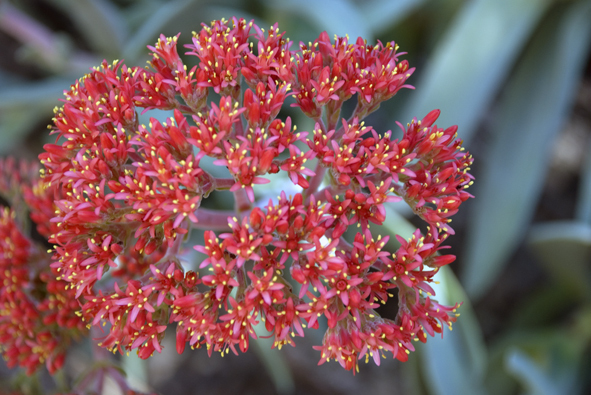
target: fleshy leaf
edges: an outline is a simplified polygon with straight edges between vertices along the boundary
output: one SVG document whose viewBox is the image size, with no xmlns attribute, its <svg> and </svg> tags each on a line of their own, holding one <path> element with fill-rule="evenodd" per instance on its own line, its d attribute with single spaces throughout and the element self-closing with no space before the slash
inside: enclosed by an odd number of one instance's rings
<svg viewBox="0 0 591 395">
<path fill-rule="evenodd" d="M 105 56 L 119 56 L 122 50 L 123 44 L 127 37 L 127 26 L 117 7 L 110 0 L 48 0 L 60 8 L 69 15 L 79 31 L 91 48 Z"/>
<path fill-rule="evenodd" d="M 177 0 L 164 3 L 149 15 L 149 17 L 142 22 L 140 27 L 131 35 L 123 50 L 123 56 L 127 62 L 132 63 L 139 59 L 145 52 L 145 46 L 152 43 L 157 40 L 160 34 L 169 35 L 175 35 L 182 31 L 181 40 L 190 41 L 191 34 L 186 34 L 194 30 L 199 30 L 201 22 L 208 22 L 213 19 L 231 16 L 242 17 L 247 20 L 254 19 L 251 15 L 237 8 L 224 7 L 220 6 L 205 5 L 201 2 L 196 0 Z M 179 49 L 179 53 L 186 52 L 181 47 Z"/>
<path fill-rule="evenodd" d="M 563 282 L 570 287 L 574 287 L 582 294 L 590 294 L 588 285 L 591 278 L 589 271 L 589 262 L 591 258 L 591 225 L 584 223 L 572 221 L 565 221 L 535 225 L 530 232 L 528 243 L 552 278 Z"/>
<path fill-rule="evenodd" d="M 551 145 L 572 105 L 573 98 L 591 40 L 591 26 L 588 22 L 591 15 L 591 3 L 580 1 L 571 5 L 562 12 L 554 12 L 542 25 L 509 82 L 508 88 L 500 100 L 499 110 L 493 122 L 488 159 L 473 195 L 480 197 L 472 204 L 472 214 L 469 218 L 468 242 L 463 257 L 467 263 L 462 278 L 468 294 L 475 298 L 481 297 L 495 280 L 501 271 L 503 264 L 521 241 L 533 214 L 545 177 Z"/>
<path fill-rule="evenodd" d="M 557 333 L 552 336 L 546 336 L 541 339 L 543 341 L 538 350 L 533 350 L 538 356 L 542 351 L 545 360 L 541 363 L 539 356 L 538 360 L 516 347 L 508 351 L 505 361 L 507 370 L 518 379 L 527 390 L 524 394 L 533 395 L 556 395 L 581 393 L 581 386 L 579 374 L 580 369 L 579 365 L 580 357 L 577 352 L 570 352 L 571 344 L 564 344 L 569 342 L 564 334 Z"/>
<path fill-rule="evenodd" d="M 468 141 L 483 113 L 493 99 L 524 44 L 551 1 L 547 0 L 528 0 L 524 1 L 504 0 L 479 0 L 467 2 L 455 21 L 450 24 L 450 29 L 439 44 L 420 80 L 413 84 L 418 88 L 416 93 L 412 95 L 401 119 L 410 119 L 416 114 L 426 113 L 434 108 L 439 108 L 442 112 L 438 123 L 448 125 L 459 124 L 459 134 L 464 140 Z M 450 100 L 441 100 L 446 97 Z"/>
<path fill-rule="evenodd" d="M 301 15 L 314 24 L 320 29 L 342 36 L 348 34 L 353 42 L 358 37 L 362 37 L 369 42 L 373 42 L 373 36 L 369 25 L 359 18 L 359 10 L 348 0 L 328 0 L 324 1 L 308 0 L 286 0 L 282 1 L 266 0 L 265 4 L 272 9 L 274 8 L 292 14 Z"/>
<path fill-rule="evenodd" d="M 61 96 L 62 91 L 68 87 L 71 81 L 60 78 L 46 80 L 38 83 L 29 83 L 13 84 L 4 89 L 0 93 L 0 154 L 8 154 L 16 144 L 24 139 L 34 126 L 45 118 L 49 121 L 52 114 L 51 108 L 59 103 L 57 99 Z"/>
<path fill-rule="evenodd" d="M 586 158 L 581 176 L 581 183 L 578 194 L 576 206 L 576 211 L 575 215 L 577 219 L 591 225 L 591 156 L 589 153 Z M 591 153 L 591 145 L 589 145 L 586 152 Z"/>
<path fill-rule="evenodd" d="M 418 346 L 423 364 L 424 373 L 431 394 L 444 395 L 459 395 L 486 394 L 487 392 L 483 384 L 484 377 L 487 366 L 487 353 L 482 333 L 470 302 L 461 285 L 449 267 L 442 267 L 435 278 L 440 283 L 432 285 L 436 294 L 435 299 L 444 304 L 451 305 L 459 301 L 464 301 L 458 311 L 461 315 L 453 326 L 453 331 L 445 330 L 443 338 L 436 337 L 428 340 L 426 344 Z"/>
<path fill-rule="evenodd" d="M 424 0 L 400 0 L 396 1 L 386 0 L 359 0 L 355 2 L 359 11 L 374 34 L 390 28 L 426 1 Z"/>
</svg>

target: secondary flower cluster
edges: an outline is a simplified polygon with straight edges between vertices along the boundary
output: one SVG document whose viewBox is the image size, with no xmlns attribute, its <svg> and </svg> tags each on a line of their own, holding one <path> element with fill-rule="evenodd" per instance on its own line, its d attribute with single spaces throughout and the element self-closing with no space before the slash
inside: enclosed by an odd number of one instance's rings
<svg viewBox="0 0 591 395">
<path fill-rule="evenodd" d="M 85 325 L 76 314 L 80 307 L 75 298 L 75 292 L 69 288 L 67 282 L 57 280 L 50 270 L 51 254 L 46 251 L 47 247 L 35 241 L 31 236 L 36 231 L 46 239 L 56 230 L 49 221 L 53 214 L 53 195 L 43 185 L 38 176 L 38 168 L 23 161 L 18 163 L 11 159 L 0 159 L 0 196 L 3 200 L 0 204 L 0 350 L 7 361 L 9 367 L 18 366 L 26 368 L 28 373 L 32 373 L 43 362 L 51 373 L 63 365 L 65 353 L 71 341 L 86 332 Z M 36 229 L 31 231 L 31 219 Z"/>
<path fill-rule="evenodd" d="M 275 24 L 266 32 L 251 22 L 236 19 L 216 21 L 194 33 L 186 55 L 195 66 L 191 67 L 178 55 L 177 37 L 161 37 L 151 51 L 150 68 L 129 67 L 118 61 L 101 65 L 72 85 L 61 108 L 56 108 L 53 132 L 57 137 L 56 144 L 48 144 L 40 156 L 48 189 L 54 189 L 57 197 L 48 240 L 55 245 L 51 266 L 82 306 L 79 314 L 87 324 L 108 328 L 99 345 L 120 353 L 135 349 L 143 359 L 160 350 L 166 326 L 176 322 L 177 349 L 206 347 L 209 352 L 247 351 L 250 339 L 259 336 L 263 323 L 277 346 L 294 345 L 293 336 L 304 336 L 303 327 L 319 328 L 322 316 L 328 325 L 321 351 L 321 363 L 335 358 L 346 369 L 356 368 L 358 359 L 373 359 L 377 364 L 386 352 L 403 361 L 414 348 L 411 342 L 439 332 L 456 320 L 455 308 L 437 304 L 430 283 L 440 267 L 454 261 L 453 255 L 440 255 L 443 240 L 453 231 L 450 218 L 469 196 L 471 155 L 464 153 L 454 127 L 443 129 L 435 126 L 438 110 L 401 127 L 401 137 L 377 131 L 361 120 L 401 90 L 413 72 L 393 42 L 370 44 L 359 38 L 354 42 L 322 33 L 315 42 L 295 48 Z M 393 254 L 385 250 L 389 237 L 375 237 L 369 229 L 386 221 L 385 203 L 403 200 L 429 225 L 425 236 L 418 229 L 409 240 L 396 236 L 399 246 Z M 277 118 L 286 100 L 316 122 L 313 131 L 298 132 L 290 118 Z M 268 202 L 258 199 L 256 185 L 268 183 L 267 174 L 286 174 L 283 192 Z M 194 247 L 205 257 L 201 262 L 186 261 L 182 246 L 192 228 L 204 230 L 203 243 Z M 211 210 L 201 206 L 208 195 L 233 192 L 234 211 Z M 381 318 L 374 309 L 392 298 L 398 300 L 399 312 L 395 320 Z M 147 126 L 141 123 L 138 111 L 170 110 L 169 119 L 150 118 Z M 341 104 L 356 96 L 357 108 L 346 119 L 341 115 Z M 206 158 L 226 171 L 227 178 L 213 176 Z"/>
</svg>

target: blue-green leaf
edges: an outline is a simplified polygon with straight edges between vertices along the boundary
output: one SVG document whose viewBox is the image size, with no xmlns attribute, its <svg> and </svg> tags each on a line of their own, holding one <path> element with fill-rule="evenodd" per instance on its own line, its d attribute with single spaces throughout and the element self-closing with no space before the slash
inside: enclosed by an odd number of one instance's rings
<svg viewBox="0 0 591 395">
<path fill-rule="evenodd" d="M 59 103 L 63 90 L 68 88 L 73 81 L 66 78 L 51 78 L 38 83 L 20 84 L 13 84 L 0 91 L 0 155 L 8 154 L 20 142 L 24 140 L 33 127 L 44 119 L 50 119 L 53 114 L 51 109 Z"/>
<path fill-rule="evenodd" d="M 52 105 L 58 105 L 59 101 L 63 96 L 63 91 L 69 88 L 75 81 L 75 77 L 68 77 L 64 78 L 50 78 L 34 83 L 28 83 L 14 84 L 4 88 L 0 92 L 0 110 L 7 110 L 20 107 L 26 107 L 39 104 Z"/>
<path fill-rule="evenodd" d="M 443 339 L 437 337 L 429 338 L 426 344 L 421 344 L 416 347 L 421 354 L 423 373 L 431 394 L 442 395 L 468 395 L 487 394 L 482 384 L 487 366 L 487 353 L 482 334 L 470 302 L 461 285 L 449 267 L 442 267 L 435 278 L 438 283 L 432 285 L 436 293 L 435 298 L 441 303 L 447 305 L 464 302 L 458 311 L 461 315 L 453 327 L 454 331 L 445 331 Z M 384 228 L 392 236 L 398 234 L 407 239 L 417 229 L 395 209 L 392 203 L 383 205 L 386 211 L 386 219 L 381 227 L 372 227 L 378 234 L 380 228 Z"/>
<path fill-rule="evenodd" d="M 400 0 L 396 1 L 386 0 L 359 0 L 355 2 L 359 10 L 359 12 L 365 21 L 365 24 L 371 29 L 372 33 L 377 34 L 395 25 L 413 11 L 425 2 L 425 0 Z"/>
<path fill-rule="evenodd" d="M 435 298 L 442 304 L 452 305 L 463 300 L 462 306 L 457 310 L 461 314 L 453 326 L 453 331 L 444 330 L 443 339 L 437 336 L 428 339 L 426 344 L 418 346 L 418 350 L 421 352 L 426 380 L 431 394 L 442 395 L 474 395 L 487 393 L 483 383 L 487 365 L 487 353 L 480 327 L 468 298 L 454 274 L 448 267 L 442 267 L 435 278 L 440 282 L 433 286 L 436 294 Z"/>
<path fill-rule="evenodd" d="M 517 347 L 508 350 L 505 360 L 506 369 L 518 379 L 526 390 L 525 395 L 557 395 L 581 393 L 582 384 L 580 375 L 582 358 L 581 357 L 582 349 L 586 347 L 580 342 L 569 339 L 566 333 L 555 332 L 539 338 L 537 347 L 531 351 L 537 356 L 536 358 Z"/>
<path fill-rule="evenodd" d="M 282 1 L 266 0 L 264 2 L 269 8 L 279 10 L 286 13 L 303 17 L 313 23 L 320 31 L 326 30 L 331 38 L 335 34 L 342 36 L 348 34 L 353 41 L 358 37 L 362 37 L 370 42 L 374 39 L 368 23 L 363 19 L 359 17 L 359 11 L 357 7 L 348 0 L 326 0 L 322 1 L 312 0 L 286 0 Z"/>
<path fill-rule="evenodd" d="M 265 367 L 274 384 L 278 394 L 283 395 L 293 394 L 295 391 L 295 385 L 292 373 L 286 361 L 283 353 L 276 348 L 272 348 L 274 342 L 266 330 L 264 325 L 261 321 L 255 327 L 258 337 L 257 339 L 253 339 L 252 342 L 254 349 L 262 363 Z"/>
<path fill-rule="evenodd" d="M 579 220 L 591 225 L 591 143 L 587 149 L 587 153 L 581 177 L 581 186 L 580 184 L 577 200 L 575 217 Z"/>
<path fill-rule="evenodd" d="M 581 294 L 591 296 L 591 289 L 589 289 L 590 272 L 591 250 L 591 224 L 573 221 L 562 221 L 535 225 L 530 232 L 528 239 L 529 246 L 535 252 L 543 266 L 553 279 L 561 281 Z"/>
<path fill-rule="evenodd" d="M 393 203 L 383 204 L 386 214 L 386 219 L 382 225 L 392 236 L 397 235 L 407 239 L 410 238 L 416 229 L 416 227 L 409 221 L 398 211 L 394 207 Z"/>
<path fill-rule="evenodd" d="M 16 74 L 11 73 L 0 69 L 0 87 L 1 85 L 3 90 L 23 83 L 23 78 Z"/>
<path fill-rule="evenodd" d="M 43 111 L 35 107 L 28 108 L 21 108 L 13 109 L 8 112 L 0 111 L 0 156 L 6 155 L 14 151 L 14 148 L 26 138 L 32 127 L 44 117 Z"/>
<path fill-rule="evenodd" d="M 418 82 L 413 82 L 417 89 L 400 119 L 411 119 L 438 108 L 442 111 L 439 121 L 441 125 L 459 125 L 459 134 L 467 142 L 483 113 L 494 97 L 523 45 L 529 37 L 538 20 L 552 0 L 476 0 L 467 2 L 455 21 L 452 22 L 449 30 L 429 60 L 427 68 Z"/>
<path fill-rule="evenodd" d="M 469 223 L 467 247 L 463 257 L 467 261 L 462 278 L 469 295 L 474 298 L 482 296 L 496 279 L 502 269 L 503 264 L 523 238 L 534 211 L 545 177 L 550 147 L 572 105 L 573 98 L 591 40 L 591 2 L 580 1 L 570 5 L 562 12 L 554 12 L 543 25 L 524 55 L 500 101 L 500 107 L 492 126 L 492 139 L 483 173 L 477 180 Z"/>
<path fill-rule="evenodd" d="M 123 50 L 123 57 L 130 62 L 137 60 L 145 50 L 145 46 L 156 42 L 159 35 L 163 32 L 163 28 L 181 15 L 186 14 L 196 0 L 178 0 L 165 3 L 154 12 L 128 40 Z M 195 25 L 199 25 L 199 21 L 196 21 Z"/>
<path fill-rule="evenodd" d="M 562 394 L 554 384 L 533 360 L 526 354 L 515 348 L 509 352 L 506 358 L 506 365 L 509 371 L 519 379 L 528 389 L 527 394 L 546 395 L 558 395 Z"/>
<path fill-rule="evenodd" d="M 181 39 L 190 40 L 192 31 L 199 31 L 201 28 L 201 23 L 208 23 L 215 19 L 225 18 L 228 19 L 233 16 L 242 17 L 248 20 L 253 19 L 252 15 L 240 9 L 229 7 L 209 5 L 204 5 L 200 0 L 177 0 L 164 3 L 151 14 L 131 37 L 126 44 L 123 51 L 124 57 L 129 63 L 137 62 L 145 54 L 147 55 L 146 45 L 153 45 L 157 40 L 160 34 L 168 36 L 182 33 Z M 182 47 L 178 47 L 179 53 L 184 53 Z"/>
<path fill-rule="evenodd" d="M 77 29 L 92 49 L 104 56 L 113 57 L 119 57 L 122 50 L 124 41 L 127 37 L 128 32 L 126 22 L 115 5 L 108 0 L 50 0 L 50 2 L 59 7 L 70 16 Z"/>
<path fill-rule="evenodd" d="M 148 384 L 149 380 L 148 367 L 148 361 L 140 358 L 135 352 L 127 355 L 121 355 L 121 367 L 125 372 L 128 383 L 132 388 L 146 392 L 151 390 Z"/>
</svg>

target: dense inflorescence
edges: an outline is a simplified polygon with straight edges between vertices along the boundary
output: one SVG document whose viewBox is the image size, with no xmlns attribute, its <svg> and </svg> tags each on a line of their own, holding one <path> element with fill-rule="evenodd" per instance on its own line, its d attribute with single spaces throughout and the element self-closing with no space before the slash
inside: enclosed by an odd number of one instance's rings
<svg viewBox="0 0 591 395">
<path fill-rule="evenodd" d="M 61 108 L 56 108 L 53 131 L 58 139 L 40 155 L 46 183 L 57 195 L 49 240 L 55 245 L 51 267 L 80 302 L 82 319 L 90 326 L 107 326 L 99 345 L 121 353 L 135 349 L 143 359 L 160 350 L 166 326 L 176 322 L 177 351 L 205 346 L 209 352 L 247 351 L 250 339 L 259 336 L 263 325 L 279 347 L 304 334 L 303 327 L 319 328 L 321 317 L 328 325 L 321 351 L 321 363 L 335 358 L 346 369 L 356 368 L 360 358 L 379 360 L 387 351 L 404 362 L 415 340 L 424 341 L 456 320 L 455 307 L 437 304 L 430 284 L 440 267 L 454 261 L 453 255 L 441 255 L 442 243 L 452 231 L 450 218 L 469 197 L 471 155 L 464 152 L 454 126 L 443 130 L 435 125 L 439 110 L 402 126 L 399 139 L 390 131 L 379 133 L 361 120 L 402 89 L 413 72 L 394 43 L 374 44 L 321 34 L 315 42 L 294 47 L 275 24 L 266 32 L 251 22 L 236 19 L 216 21 L 194 33 L 186 57 L 196 57 L 196 66 L 189 67 L 178 54 L 178 37 L 161 37 L 152 50 L 148 68 L 130 67 L 118 61 L 103 64 L 72 85 Z M 425 236 L 418 229 L 408 241 L 397 235 L 399 247 L 393 254 L 385 250 L 389 237 L 374 237 L 369 227 L 387 221 L 385 205 L 403 199 L 428 225 Z M 314 130 L 299 132 L 290 118 L 276 118 L 286 101 L 314 120 Z M 200 206 L 213 191 L 233 192 L 235 211 L 217 211 Z M 279 196 L 266 202 L 257 196 L 257 185 L 269 183 L 269 174 L 286 174 Z M 199 262 L 186 261 L 182 247 L 192 229 L 204 230 L 203 243 L 194 247 L 205 258 Z M 398 316 L 392 320 L 380 317 L 374 310 L 396 294 L 399 306 Z M 153 118 L 141 125 L 139 112 L 166 110 L 172 115 L 165 121 Z M 356 109 L 345 119 L 340 112 L 343 102 L 356 97 Z M 228 173 L 226 178 L 213 176 L 208 159 Z"/>
</svg>

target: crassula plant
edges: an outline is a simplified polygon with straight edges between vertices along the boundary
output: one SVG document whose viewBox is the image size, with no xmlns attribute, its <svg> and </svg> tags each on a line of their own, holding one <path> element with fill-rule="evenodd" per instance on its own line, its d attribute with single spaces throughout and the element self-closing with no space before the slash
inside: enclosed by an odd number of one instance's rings
<svg viewBox="0 0 591 395">
<path fill-rule="evenodd" d="M 44 362 L 51 372 L 61 367 L 70 341 L 90 335 L 99 346 L 120 354 L 135 351 L 144 359 L 161 350 L 166 327 L 175 327 L 177 351 L 203 347 L 210 353 L 245 352 L 251 339 L 271 335 L 275 346 L 290 345 L 309 328 L 325 330 L 323 345 L 317 345 L 321 363 L 334 359 L 347 369 L 357 369 L 358 360 L 379 360 L 387 353 L 404 362 L 414 349 L 413 340 L 424 341 L 456 320 L 456 307 L 439 305 L 430 284 L 439 268 L 452 262 L 456 257 L 441 253 L 445 239 L 452 233 L 451 217 L 469 196 L 471 156 L 463 150 L 454 126 L 444 129 L 434 125 L 440 111 L 435 110 L 393 132 L 373 129 L 362 120 L 405 87 L 413 71 L 394 42 L 376 44 L 322 33 L 313 43 L 293 45 L 275 25 L 265 31 L 252 22 L 234 18 L 212 22 L 194 34 L 181 59 L 176 37 L 161 37 L 151 49 L 149 65 L 145 68 L 105 61 L 70 87 L 49 128 L 56 139 L 40 156 L 42 178 L 36 178 L 34 166 L 2 160 L 0 190 L 7 206 L 0 212 L 0 338 L 3 354 L 11 366 L 20 365 L 32 371 Z M 399 249 L 386 250 L 389 237 L 376 234 L 372 226 L 387 223 L 385 204 L 403 200 L 427 225 L 423 234 L 418 228 L 409 240 L 396 235 Z M 281 109 L 289 103 L 314 121 L 312 130 L 298 131 L 291 117 L 282 117 Z M 232 196 L 233 210 L 221 210 L 205 203 L 211 194 Z M 390 300 L 399 305 L 396 319 L 382 318 L 374 309 Z M 352 114 L 344 114 L 340 109 L 349 98 L 357 102 Z M 198 245 L 189 244 L 191 230 L 202 230 Z M 273 177 L 274 198 L 269 198 L 263 186 Z M 29 217 L 38 236 L 32 239 Z M 169 111 L 170 117 L 163 121 L 161 110 Z"/>
</svg>

